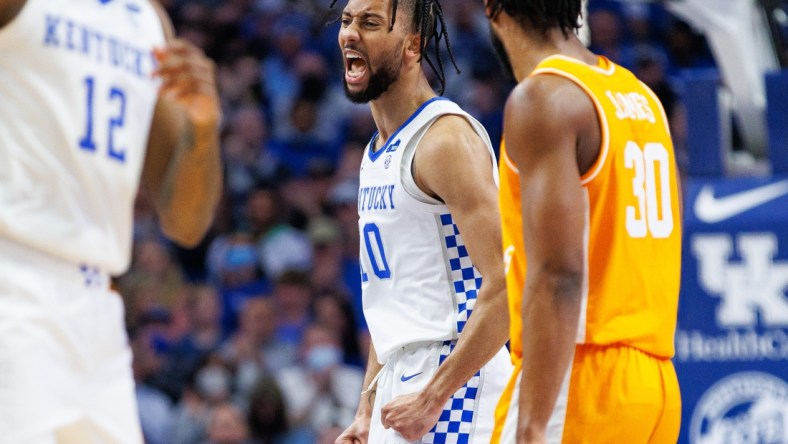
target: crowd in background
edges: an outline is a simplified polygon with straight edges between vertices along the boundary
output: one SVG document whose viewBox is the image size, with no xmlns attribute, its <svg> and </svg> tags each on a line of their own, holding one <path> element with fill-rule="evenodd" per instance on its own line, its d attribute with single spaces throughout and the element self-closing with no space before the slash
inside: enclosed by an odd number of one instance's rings
<svg viewBox="0 0 788 444">
<path fill-rule="evenodd" d="M 353 105 L 345 99 L 341 82 L 344 65 L 337 43 L 338 17 L 344 1 L 329 9 L 330 0 L 164 0 L 179 35 L 201 46 L 215 60 L 224 113 L 222 146 L 225 169 L 224 195 L 211 232 L 197 249 L 183 250 L 167 242 L 160 233 L 150 201 L 141 192 L 135 207 L 135 238 L 132 268 L 116 282 L 125 302 L 143 430 L 148 444 L 331 443 L 353 417 L 361 388 L 369 341 L 361 309 L 357 212 L 358 169 L 365 146 L 375 129 L 368 106 Z M 592 49 L 631 69 L 660 96 L 668 114 L 680 154 L 684 129 L 679 85 L 674 81 L 682 69 L 714 66 L 704 40 L 655 2 L 591 0 L 588 17 Z M 504 78 L 489 42 L 489 30 L 480 0 L 448 0 L 443 2 L 454 55 L 463 74 L 448 69 L 446 94 L 483 123 L 494 141 L 500 140 L 503 104 L 512 81 Z"/>
</svg>

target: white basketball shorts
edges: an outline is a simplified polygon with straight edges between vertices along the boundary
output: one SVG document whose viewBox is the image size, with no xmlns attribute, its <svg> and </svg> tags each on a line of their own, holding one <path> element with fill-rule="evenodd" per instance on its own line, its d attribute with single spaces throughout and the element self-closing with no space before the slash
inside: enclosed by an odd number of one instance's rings
<svg viewBox="0 0 788 444">
<path fill-rule="evenodd" d="M 436 425 L 426 435 L 416 442 L 422 444 L 489 444 L 494 425 L 494 412 L 499 398 L 511 374 L 513 368 L 507 350 L 503 347 L 494 357 L 461 388 L 457 391 L 447 403 Z M 398 396 L 416 392 L 424 388 L 443 361 L 454 348 L 454 342 L 433 342 L 416 344 L 402 348 L 391 356 L 378 375 L 376 394 L 371 420 L 368 444 L 401 444 L 410 443 L 394 430 L 383 428 L 381 420 L 381 408 Z"/>
<path fill-rule="evenodd" d="M 143 442 L 139 424 L 131 365 L 131 354 L 124 325 L 124 312 L 121 298 L 109 289 L 109 277 L 94 268 L 67 263 L 0 237 L 0 444 L 139 444 Z"/>
</svg>

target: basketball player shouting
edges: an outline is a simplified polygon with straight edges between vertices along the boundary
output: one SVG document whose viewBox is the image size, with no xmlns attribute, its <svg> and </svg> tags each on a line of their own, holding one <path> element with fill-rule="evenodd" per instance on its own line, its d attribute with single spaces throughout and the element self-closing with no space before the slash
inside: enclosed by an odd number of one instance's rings
<svg viewBox="0 0 788 444">
<path fill-rule="evenodd" d="M 437 46 L 446 36 L 440 4 L 435 0 L 350 0 L 342 13 L 339 41 L 345 63 L 344 81 L 347 95 L 353 102 L 369 102 L 378 131 L 367 147 L 361 166 L 359 197 L 363 306 L 373 341 L 356 420 L 336 442 L 342 444 L 360 443 L 447 442 L 488 443 L 491 435 L 494 405 L 512 368 L 503 346 L 507 339 L 506 310 L 498 214 L 496 162 L 488 136 L 482 126 L 455 104 L 435 94 L 422 68 L 423 59 L 434 66 L 427 54 L 430 44 Z M 437 54 L 438 77 L 443 81 L 442 62 Z"/>
</svg>

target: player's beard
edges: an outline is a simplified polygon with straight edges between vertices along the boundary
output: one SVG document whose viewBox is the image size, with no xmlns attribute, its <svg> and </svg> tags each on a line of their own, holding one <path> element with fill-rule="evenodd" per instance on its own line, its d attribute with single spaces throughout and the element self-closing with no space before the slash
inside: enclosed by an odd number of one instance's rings
<svg viewBox="0 0 788 444">
<path fill-rule="evenodd" d="M 347 83 L 343 76 L 343 84 L 347 98 L 354 103 L 367 103 L 377 99 L 390 88 L 391 85 L 398 80 L 402 64 L 402 59 L 399 53 L 399 49 L 395 47 L 390 51 L 386 52 L 379 57 L 379 67 L 373 70 L 371 60 L 366 68 L 370 70 L 367 86 L 365 89 L 355 92 L 349 90 Z"/>
<path fill-rule="evenodd" d="M 490 33 L 492 45 L 496 53 L 498 59 L 504 71 L 509 80 L 516 80 L 512 64 L 501 39 L 498 36 L 494 29 L 490 25 Z"/>
</svg>

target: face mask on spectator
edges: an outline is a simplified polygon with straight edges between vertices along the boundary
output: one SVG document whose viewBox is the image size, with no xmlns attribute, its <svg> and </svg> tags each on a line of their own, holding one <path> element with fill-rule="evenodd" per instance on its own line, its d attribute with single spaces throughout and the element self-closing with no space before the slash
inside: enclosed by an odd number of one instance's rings
<svg viewBox="0 0 788 444">
<path fill-rule="evenodd" d="M 205 367 L 199 371 L 196 377 L 196 385 L 200 393 L 209 398 L 220 398 L 226 395 L 230 392 L 230 376 L 226 369 L 215 367 Z"/>
<path fill-rule="evenodd" d="M 315 371 L 323 371 L 332 367 L 340 363 L 342 359 L 342 351 L 339 347 L 331 345 L 321 345 L 310 348 L 306 356 L 306 364 L 309 369 Z"/>
</svg>

